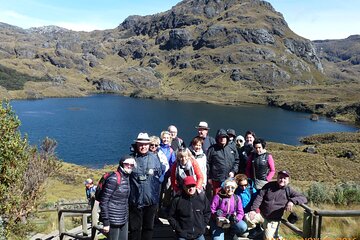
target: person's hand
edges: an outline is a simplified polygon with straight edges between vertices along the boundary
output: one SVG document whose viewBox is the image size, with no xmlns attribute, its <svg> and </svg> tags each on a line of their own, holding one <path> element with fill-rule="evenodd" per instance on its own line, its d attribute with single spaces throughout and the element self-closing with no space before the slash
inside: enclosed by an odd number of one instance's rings
<svg viewBox="0 0 360 240">
<path fill-rule="evenodd" d="M 197 188 L 197 192 L 200 194 L 202 191 L 202 189 L 201 188 Z"/>
<path fill-rule="evenodd" d="M 238 223 L 238 219 L 237 219 L 235 214 L 231 214 L 228 219 L 229 219 L 231 223 L 235 224 Z"/>
<path fill-rule="evenodd" d="M 285 210 L 288 211 L 292 212 L 294 204 L 293 202 L 289 201 L 286 205 Z"/>
<path fill-rule="evenodd" d="M 104 226 L 103 228 L 103 232 L 108 233 L 110 229 L 110 226 Z"/>
<path fill-rule="evenodd" d="M 253 220 L 255 218 L 256 212 L 255 211 L 251 211 L 250 210 L 249 215 L 250 220 Z"/>
<path fill-rule="evenodd" d="M 229 177 L 232 178 L 234 177 L 234 173 L 233 172 L 229 172 Z"/>
<path fill-rule="evenodd" d="M 208 179 L 208 182 L 211 186 L 212 184 L 212 179 Z"/>
</svg>

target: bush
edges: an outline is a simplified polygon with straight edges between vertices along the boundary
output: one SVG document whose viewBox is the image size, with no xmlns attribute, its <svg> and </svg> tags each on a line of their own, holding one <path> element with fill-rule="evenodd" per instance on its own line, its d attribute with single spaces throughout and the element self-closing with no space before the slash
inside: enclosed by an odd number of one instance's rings
<svg viewBox="0 0 360 240">
<path fill-rule="evenodd" d="M 41 192 L 41 187 L 47 178 L 60 167 L 60 163 L 55 155 L 56 141 L 47 138 L 43 141 L 39 150 L 29 145 L 26 136 L 22 137 L 18 129 L 20 125 L 20 121 L 11 108 L 8 102 L 0 104 L 0 217 L 2 220 L 1 230 L 5 239 L 9 237 L 11 233 L 16 233 L 16 236 L 21 239 L 29 231 L 31 226 L 26 220 L 28 215 L 39 203 Z"/>
<path fill-rule="evenodd" d="M 332 203 L 332 199 L 329 195 L 329 190 L 324 184 L 316 182 L 311 185 L 307 193 L 308 193 L 308 200 L 314 203 L 314 204 L 327 203 Z"/>
<path fill-rule="evenodd" d="M 334 186 L 334 185 L 329 186 L 323 183 L 313 183 L 310 187 L 307 193 L 308 197 L 308 200 L 315 204 L 328 203 L 333 203 L 339 205 L 360 204 L 360 184 L 353 182 L 349 182 L 347 183 L 340 183 Z"/>
</svg>

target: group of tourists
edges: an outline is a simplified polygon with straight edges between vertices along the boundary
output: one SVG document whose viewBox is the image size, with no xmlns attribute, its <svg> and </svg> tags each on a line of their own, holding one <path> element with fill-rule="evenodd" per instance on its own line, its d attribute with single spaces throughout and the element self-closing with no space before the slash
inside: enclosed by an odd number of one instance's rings
<svg viewBox="0 0 360 240">
<path fill-rule="evenodd" d="M 209 225 L 212 239 L 224 239 L 225 234 L 235 238 L 248 234 L 252 238 L 262 233 L 264 239 L 272 239 L 277 237 L 280 221 L 285 211 L 293 211 L 293 205 L 306 203 L 306 198 L 288 186 L 290 179 L 290 172 L 283 170 L 278 172 L 276 181 L 271 181 L 276 172 L 274 160 L 271 154 L 266 151 L 266 142 L 260 138 L 256 138 L 255 132 L 247 131 L 244 136 L 237 136 L 234 129 L 218 129 L 215 138 L 209 136 L 209 127 L 207 123 L 202 121 L 196 126 L 198 133 L 190 142 L 188 146 L 177 134 L 177 128 L 172 125 L 158 136 L 150 136 L 146 133 L 139 133 L 132 146 L 132 152 L 120 159 L 117 173 L 107 178 L 98 199 L 100 207 L 100 218 L 104 226 L 103 231 L 110 240 L 117 239 L 152 239 L 155 222 L 159 216 L 167 218 L 176 235 L 177 239 L 204 239 Z"/>
</svg>

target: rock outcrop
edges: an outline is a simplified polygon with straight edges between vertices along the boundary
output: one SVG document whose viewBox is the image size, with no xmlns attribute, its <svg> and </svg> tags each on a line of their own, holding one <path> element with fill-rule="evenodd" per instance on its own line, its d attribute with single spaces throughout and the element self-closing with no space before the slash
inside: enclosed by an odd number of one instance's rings
<svg viewBox="0 0 360 240">
<path fill-rule="evenodd" d="M 76 84 L 85 91 L 108 91 L 128 94 L 142 87 L 147 91 L 155 90 L 170 95 L 175 91 L 196 85 L 194 89 L 200 87 L 206 91 L 212 91 L 213 87 L 220 84 L 224 91 L 236 89 L 261 89 L 284 88 L 295 86 L 312 85 L 318 83 L 323 73 L 323 68 L 312 42 L 297 35 L 290 30 L 282 15 L 274 10 L 270 3 L 259 0 L 184 0 L 166 12 L 145 16 L 129 16 L 117 28 L 103 31 L 77 32 L 54 26 L 38 28 L 23 29 L 6 24 L 0 24 L 0 64 L 23 73 L 40 77 L 48 75 L 54 76 L 61 75 L 67 81 L 60 81 L 65 85 L 70 84 L 73 88 Z"/>
</svg>

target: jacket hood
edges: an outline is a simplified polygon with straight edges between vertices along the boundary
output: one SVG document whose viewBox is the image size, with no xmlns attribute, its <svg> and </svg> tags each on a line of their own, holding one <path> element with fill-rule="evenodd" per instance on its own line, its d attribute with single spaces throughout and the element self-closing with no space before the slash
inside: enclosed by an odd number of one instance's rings
<svg viewBox="0 0 360 240">
<path fill-rule="evenodd" d="M 218 138 L 218 137 L 223 136 L 224 136 L 228 139 L 226 140 L 229 140 L 229 135 L 228 137 L 227 133 L 225 129 L 220 129 L 217 131 L 216 138 L 216 142 Z"/>
</svg>

